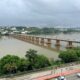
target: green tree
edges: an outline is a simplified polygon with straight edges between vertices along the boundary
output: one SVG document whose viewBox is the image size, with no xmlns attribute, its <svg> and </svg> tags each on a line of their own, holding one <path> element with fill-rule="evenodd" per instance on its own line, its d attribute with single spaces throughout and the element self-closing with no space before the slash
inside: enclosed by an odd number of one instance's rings
<svg viewBox="0 0 80 80">
<path fill-rule="evenodd" d="M 26 55 L 25 55 L 28 60 L 29 60 L 30 64 L 29 68 L 31 69 L 35 68 L 33 66 L 36 61 L 36 59 L 38 55 L 36 53 L 38 52 L 36 50 L 30 49 L 28 50 L 30 51 L 27 51 Z"/>
<path fill-rule="evenodd" d="M 73 49 L 75 51 L 79 58 L 80 58 L 80 47 L 77 47 Z"/>
<path fill-rule="evenodd" d="M 29 67 L 29 63 L 30 64 L 28 60 L 24 59 L 20 59 L 18 69 L 20 71 L 27 71 Z"/>
<path fill-rule="evenodd" d="M 42 68 L 47 67 L 51 65 L 50 62 L 47 57 L 46 57 L 42 55 L 38 55 L 37 59 L 36 57 L 36 63 L 35 61 L 34 67 L 40 69 L 38 68 Z"/>
<path fill-rule="evenodd" d="M 5 73 L 6 71 L 11 72 L 12 69 L 12 73 L 14 68 L 16 69 L 18 68 L 19 62 L 20 61 L 20 58 L 18 56 L 14 56 L 14 55 L 8 55 L 3 57 L 3 58 L 1 58 L 1 60 L 0 60 L 0 68 L 2 72 Z M 9 68 L 10 68 L 10 69 Z M 10 70 L 10 71 L 9 71 Z"/>
<path fill-rule="evenodd" d="M 15 63 L 9 64 L 11 63 L 8 63 L 4 65 L 3 68 L 4 73 L 8 73 L 6 74 L 11 73 L 9 74 L 13 73 L 16 73 L 17 69 L 17 65 Z"/>
<path fill-rule="evenodd" d="M 31 69 L 41 68 L 46 67 L 50 65 L 50 63 L 47 57 L 44 57 L 46 56 L 35 54 L 38 52 L 36 51 L 31 49 L 28 51 L 27 52 L 26 56 L 29 61 L 30 61 L 30 65 Z"/>
<path fill-rule="evenodd" d="M 78 57 L 75 51 L 73 50 L 66 50 L 68 51 L 64 51 L 60 52 L 59 57 L 60 58 L 62 58 L 60 59 L 67 63 L 70 62 L 77 61 L 78 59 Z"/>
<path fill-rule="evenodd" d="M 39 56 L 35 53 L 37 53 L 37 51 L 32 49 L 29 49 L 29 51 L 27 51 L 25 56 L 27 57 L 30 62 L 34 62 L 36 57 Z"/>
</svg>

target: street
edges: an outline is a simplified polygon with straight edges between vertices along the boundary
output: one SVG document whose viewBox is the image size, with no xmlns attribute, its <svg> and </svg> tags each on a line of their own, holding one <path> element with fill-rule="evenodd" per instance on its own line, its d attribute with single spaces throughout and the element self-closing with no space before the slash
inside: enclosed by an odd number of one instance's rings
<svg viewBox="0 0 80 80">
<path fill-rule="evenodd" d="M 80 80 L 79 76 L 78 78 L 76 74 L 73 74 L 65 77 L 67 78 L 65 79 L 70 80 Z"/>
<path fill-rule="evenodd" d="M 66 77 L 66 80 L 80 80 L 79 76 L 78 78 L 76 74 L 72 74 L 64 77 Z M 55 79 L 50 79 L 53 80 L 57 80 Z"/>
</svg>

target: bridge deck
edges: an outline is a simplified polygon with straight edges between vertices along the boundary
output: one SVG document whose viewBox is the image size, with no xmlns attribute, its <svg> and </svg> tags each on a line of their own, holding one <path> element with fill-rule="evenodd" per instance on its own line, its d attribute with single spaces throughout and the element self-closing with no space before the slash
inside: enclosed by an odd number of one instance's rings
<svg viewBox="0 0 80 80">
<path fill-rule="evenodd" d="M 54 40 L 58 40 L 66 42 L 69 42 L 70 41 L 74 43 L 80 43 L 80 41 L 69 40 L 59 39 L 47 38 L 43 37 L 39 37 L 35 36 L 35 37 L 40 38 L 49 39 Z"/>
</svg>

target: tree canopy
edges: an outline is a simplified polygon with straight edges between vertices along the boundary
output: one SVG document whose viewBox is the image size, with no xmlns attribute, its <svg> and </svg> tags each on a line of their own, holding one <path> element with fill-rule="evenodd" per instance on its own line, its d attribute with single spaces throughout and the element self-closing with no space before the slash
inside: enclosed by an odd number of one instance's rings
<svg viewBox="0 0 80 80">
<path fill-rule="evenodd" d="M 79 55 L 80 53 L 80 52 L 78 53 L 76 52 L 78 51 L 71 49 L 73 50 L 62 51 L 60 52 L 59 57 L 60 58 L 62 58 L 60 59 L 67 63 L 70 62 L 77 61 L 79 58 L 78 54 Z"/>
</svg>

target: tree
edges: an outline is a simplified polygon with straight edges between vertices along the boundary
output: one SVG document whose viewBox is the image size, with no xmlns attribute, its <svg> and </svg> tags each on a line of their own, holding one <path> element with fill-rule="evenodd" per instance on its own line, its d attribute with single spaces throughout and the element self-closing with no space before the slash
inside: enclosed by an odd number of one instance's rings
<svg viewBox="0 0 80 80">
<path fill-rule="evenodd" d="M 42 68 L 47 67 L 51 65 L 50 62 L 47 57 L 46 57 L 42 55 L 38 55 L 37 59 L 36 57 L 36 63 L 35 61 L 34 67 L 40 69 L 38 68 Z"/>
<path fill-rule="evenodd" d="M 36 59 L 38 55 L 36 53 L 38 52 L 36 50 L 30 49 L 29 48 L 29 52 L 28 50 L 26 55 L 25 55 L 28 60 L 29 60 L 30 64 L 29 68 L 30 66 L 30 70 L 31 69 L 35 68 L 33 66 L 36 61 Z"/>
<path fill-rule="evenodd" d="M 21 58 L 17 56 L 13 55 L 7 55 L 2 58 L 1 57 L 0 64 L 0 75 L 5 74 L 10 74 L 17 73 L 19 70 L 21 72 L 31 70 L 42 68 L 46 67 L 51 65 L 50 62 L 47 57 L 44 57 L 46 56 L 35 54 L 38 52 L 35 50 L 30 49 L 28 52 L 27 50 L 26 59 L 25 58 Z"/>
<path fill-rule="evenodd" d="M 28 51 L 27 52 L 26 56 L 27 58 L 30 62 L 30 67 L 33 69 L 39 68 L 37 69 L 41 68 L 46 67 L 50 65 L 50 63 L 47 57 L 44 57 L 46 56 L 35 54 L 38 52 L 36 51 L 31 49 Z"/>
<path fill-rule="evenodd" d="M 14 72 L 12 71 L 17 70 L 19 64 L 20 58 L 18 56 L 10 55 L 6 55 L 8 56 L 3 56 L 5 57 L 1 58 L 0 63 L 0 68 L 3 73 L 10 72 Z M 9 72 L 9 70 L 10 70 L 10 71 Z"/>
<path fill-rule="evenodd" d="M 73 49 L 76 53 L 79 58 L 80 58 L 80 47 L 77 47 Z"/>
<path fill-rule="evenodd" d="M 9 74 L 13 73 L 16 73 L 17 69 L 17 65 L 14 63 L 11 64 L 9 63 L 5 64 L 3 67 L 4 73 L 8 73 L 6 74 L 11 73 Z"/>
<path fill-rule="evenodd" d="M 29 63 L 30 64 L 28 60 L 24 59 L 20 59 L 18 69 L 20 71 L 27 71 L 29 67 Z"/>
<path fill-rule="evenodd" d="M 67 63 L 70 62 L 77 61 L 78 59 L 78 57 L 75 51 L 73 50 L 66 50 L 68 51 L 64 51 L 60 52 L 59 57 L 60 58 L 62 58 L 60 59 Z"/>
<path fill-rule="evenodd" d="M 44 27 L 43 29 L 42 27 L 42 33 L 45 34 L 49 34 L 53 33 L 53 29 L 51 28 Z"/>
<path fill-rule="evenodd" d="M 25 55 L 28 59 L 30 62 L 34 62 L 35 58 L 35 57 L 39 56 L 35 53 L 37 53 L 37 51 L 32 49 L 28 49 L 30 50 L 26 52 L 28 54 Z"/>
</svg>

